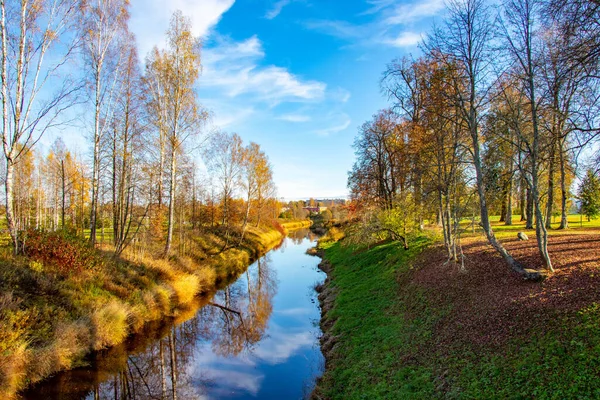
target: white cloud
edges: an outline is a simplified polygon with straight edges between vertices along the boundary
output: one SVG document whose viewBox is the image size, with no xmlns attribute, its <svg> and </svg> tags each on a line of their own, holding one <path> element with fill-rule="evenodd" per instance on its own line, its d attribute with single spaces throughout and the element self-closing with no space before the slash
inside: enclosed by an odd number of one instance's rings
<svg viewBox="0 0 600 400">
<path fill-rule="evenodd" d="M 391 39 L 386 39 L 386 43 L 395 47 L 409 47 L 417 45 L 421 41 L 422 37 L 421 35 L 413 32 L 403 32 L 395 38 Z"/>
<path fill-rule="evenodd" d="M 367 3 L 368 4 L 372 6 L 369 9 L 359 15 L 366 15 L 375 14 L 379 12 L 383 9 L 388 7 L 392 5 L 397 1 L 395 0 L 368 0 Z"/>
<path fill-rule="evenodd" d="M 168 28 L 170 17 L 174 11 L 181 10 L 184 15 L 192 18 L 193 32 L 197 37 L 204 37 L 208 35 L 213 27 L 219 22 L 223 14 L 233 6 L 235 0 L 172 0 L 168 1 L 160 0 L 133 0 L 130 27 L 136 37 L 141 58 L 143 59 L 153 46 L 162 46 L 165 42 L 165 33 Z"/>
<path fill-rule="evenodd" d="M 298 114 L 286 114 L 276 118 L 283 121 L 298 123 L 307 122 L 311 121 L 311 117 L 306 115 Z"/>
<path fill-rule="evenodd" d="M 345 103 L 351 98 L 351 93 L 347 90 L 343 88 L 337 88 L 333 90 L 332 90 L 330 94 L 330 96 L 333 100 L 338 102 Z"/>
<path fill-rule="evenodd" d="M 273 19 L 278 16 L 281 12 L 283 8 L 291 3 L 291 0 L 280 0 L 276 2 L 275 3 L 271 9 L 266 13 L 265 18 L 268 19 Z"/>
<path fill-rule="evenodd" d="M 291 357 L 299 353 L 300 350 L 306 347 L 311 347 L 317 343 L 316 337 L 313 333 L 301 330 L 296 332 L 291 331 L 290 328 L 285 329 L 274 323 L 270 329 L 268 337 L 263 338 L 259 345 L 254 351 L 254 355 L 264 361 L 272 365 L 280 364 L 285 362 Z"/>
<path fill-rule="evenodd" d="M 293 74 L 285 68 L 272 65 L 261 66 L 260 62 L 265 55 L 258 37 L 254 36 L 241 42 L 235 42 L 226 38 L 218 38 L 216 45 L 204 50 L 204 66 L 201 86 L 217 88 L 224 92 L 227 97 L 234 98 L 243 95 L 251 95 L 254 101 L 259 100 L 275 106 L 283 102 L 297 102 L 318 101 L 324 98 L 326 87 L 325 83 L 312 80 L 305 80 Z"/>
</svg>

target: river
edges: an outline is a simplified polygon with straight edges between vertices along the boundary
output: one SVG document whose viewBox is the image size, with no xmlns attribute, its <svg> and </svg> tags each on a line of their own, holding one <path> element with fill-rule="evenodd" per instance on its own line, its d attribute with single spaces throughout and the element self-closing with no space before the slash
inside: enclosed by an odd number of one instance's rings
<svg viewBox="0 0 600 400">
<path fill-rule="evenodd" d="M 320 312 L 314 286 L 326 277 L 317 267 L 319 259 L 305 254 L 306 250 L 313 245 L 315 239 L 307 229 L 293 232 L 276 248 L 255 262 L 236 280 L 214 294 L 198 300 L 196 305 L 172 320 L 149 326 L 142 334 L 135 335 L 122 345 L 90 356 L 84 365 L 57 375 L 35 386 L 22 395 L 26 399 L 178 399 L 301 399 L 311 393 L 316 378 L 322 373 L 324 360 L 319 347 L 320 330 L 319 326 Z"/>
</svg>

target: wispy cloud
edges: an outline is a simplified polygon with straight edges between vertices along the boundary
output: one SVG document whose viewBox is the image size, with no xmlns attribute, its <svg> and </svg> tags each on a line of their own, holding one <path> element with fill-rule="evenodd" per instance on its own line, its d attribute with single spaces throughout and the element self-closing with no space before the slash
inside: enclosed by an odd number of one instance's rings
<svg viewBox="0 0 600 400">
<path fill-rule="evenodd" d="M 277 118 L 278 120 L 296 123 L 300 123 L 307 122 L 311 121 L 311 117 L 306 115 L 298 114 L 285 114 Z"/>
<path fill-rule="evenodd" d="M 371 16 L 371 22 L 355 23 L 343 20 L 314 20 L 303 22 L 306 28 L 317 31 L 330 36 L 345 40 L 354 45 L 364 46 L 383 45 L 395 47 L 408 47 L 417 45 L 421 39 L 421 34 L 413 30 L 423 19 L 437 15 L 444 7 L 444 0 L 428 0 L 406 4 L 400 4 L 396 1 L 390 0 L 372 0 L 367 2 L 370 7 L 358 16 Z"/>
<path fill-rule="evenodd" d="M 304 22 L 305 27 L 328 35 L 342 39 L 357 39 L 363 37 L 369 28 L 365 25 L 357 25 L 346 21 L 338 20 L 310 20 Z"/>
<path fill-rule="evenodd" d="M 251 95 L 253 99 L 268 103 L 272 107 L 284 102 L 304 102 L 317 101 L 324 98 L 327 85 L 325 83 L 313 80 L 306 80 L 292 73 L 288 69 L 273 65 L 261 65 L 264 54 L 260 40 L 255 36 L 240 42 L 236 42 L 226 38 L 220 37 L 215 44 L 204 51 L 204 66 L 202 86 L 217 87 L 229 97 L 233 98 L 243 95 Z"/>
<path fill-rule="evenodd" d="M 327 136 L 343 131 L 349 127 L 351 123 L 350 117 L 347 114 L 343 113 L 341 115 L 331 116 L 330 120 L 339 120 L 336 124 L 329 127 L 315 130 L 314 133 L 320 136 Z"/>
<path fill-rule="evenodd" d="M 271 9 L 269 9 L 265 15 L 265 18 L 270 20 L 276 18 L 281 12 L 283 8 L 291 3 L 291 0 L 279 0 L 274 3 Z"/>
<path fill-rule="evenodd" d="M 368 0 L 367 3 L 371 6 L 367 10 L 360 14 L 361 15 L 368 15 L 375 14 L 379 12 L 383 9 L 388 7 L 392 5 L 397 1 L 395 0 Z"/>
<path fill-rule="evenodd" d="M 439 13 L 444 7 L 444 0 L 427 0 L 420 2 L 416 2 L 408 4 L 395 4 L 390 7 L 386 7 L 386 13 L 387 15 L 383 21 L 388 25 L 398 25 L 410 23 L 420 19 L 433 16 Z"/>
</svg>

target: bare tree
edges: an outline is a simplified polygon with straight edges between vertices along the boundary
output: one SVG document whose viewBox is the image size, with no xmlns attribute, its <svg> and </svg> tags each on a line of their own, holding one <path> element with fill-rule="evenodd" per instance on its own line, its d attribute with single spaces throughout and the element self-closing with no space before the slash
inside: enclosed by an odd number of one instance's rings
<svg viewBox="0 0 600 400">
<path fill-rule="evenodd" d="M 540 186 L 540 175 L 542 160 L 542 135 L 540 131 L 540 101 L 537 91 L 536 76 L 540 63 L 536 53 L 537 30 L 540 26 L 535 22 L 538 17 L 541 3 L 537 0 L 510 0 L 505 7 L 506 22 L 502 24 L 505 28 L 505 37 L 508 44 L 507 48 L 509 53 L 516 61 L 515 75 L 527 100 L 529 107 L 529 113 L 528 124 L 531 128 L 531 136 L 521 129 L 517 129 L 519 140 L 528 156 L 528 170 L 521 163 L 519 166 L 523 172 L 523 176 L 530 189 L 535 213 L 535 225 L 538 248 L 548 270 L 554 271 L 547 247 L 548 243 L 548 233 L 541 203 Z M 521 128 L 522 124 L 515 124 L 516 128 Z"/>
<path fill-rule="evenodd" d="M 209 144 L 203 153 L 205 163 L 210 173 L 214 174 L 221 192 L 222 210 L 222 219 L 221 223 L 226 229 L 226 233 L 227 247 L 229 238 L 231 217 L 232 212 L 231 207 L 231 201 L 239 185 L 239 179 L 242 173 L 243 163 L 243 144 L 241 138 L 236 134 L 230 134 L 222 132 L 216 132 L 210 139 Z"/>
<path fill-rule="evenodd" d="M 111 120 L 114 106 L 114 93 L 118 80 L 121 52 L 119 46 L 119 36 L 126 32 L 129 15 L 128 11 L 129 1 L 125 0 L 91 0 L 84 3 L 82 9 L 82 35 L 85 40 L 85 58 L 90 71 L 94 111 L 93 146 L 93 153 L 90 219 L 90 241 L 93 245 L 96 240 L 96 231 L 97 221 L 101 162 L 101 142 Z"/>
<path fill-rule="evenodd" d="M 448 15 L 443 27 L 436 29 L 425 44 L 425 48 L 432 58 L 455 68 L 457 74 L 452 74 L 457 93 L 455 101 L 459 114 L 471 137 L 471 149 L 480 208 L 481 225 L 489 242 L 513 270 L 522 274 L 527 274 L 523 266 L 517 262 L 495 236 L 490 223 L 488 206 L 485 189 L 484 172 L 481 153 L 480 130 L 481 119 L 485 116 L 484 112 L 487 105 L 487 96 L 493 82 L 493 71 L 492 64 L 495 60 L 492 42 L 495 28 L 489 7 L 484 0 L 451 0 L 448 4 Z"/>
<path fill-rule="evenodd" d="M 79 0 L 39 0 L 38 1 L 0 2 L 0 38 L 2 49 L 0 66 L 1 74 L 2 132 L 3 149 L 6 162 L 5 178 L 6 202 L 6 213 L 9 232 L 16 252 L 18 252 L 18 233 L 14 219 L 13 201 L 14 183 L 13 176 L 15 165 L 24 153 L 28 152 L 46 131 L 60 123 L 60 115 L 75 102 L 75 95 L 80 87 L 77 81 L 69 75 L 61 77 L 68 67 L 68 62 L 79 42 L 69 35 L 76 17 Z M 52 49 L 52 57 L 47 56 Z"/>
</svg>

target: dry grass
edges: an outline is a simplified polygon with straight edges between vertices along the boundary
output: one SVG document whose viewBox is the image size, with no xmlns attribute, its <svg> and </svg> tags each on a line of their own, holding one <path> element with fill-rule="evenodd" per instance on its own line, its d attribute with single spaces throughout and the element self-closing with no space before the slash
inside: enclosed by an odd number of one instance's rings
<svg viewBox="0 0 600 400">
<path fill-rule="evenodd" d="M 36 382 L 58 371 L 75 367 L 88 352 L 121 344 L 130 334 L 141 330 L 148 322 L 181 315 L 191 315 L 199 295 L 214 290 L 218 282 L 245 270 L 252 259 L 268 250 L 281 241 L 281 233 L 272 228 L 248 228 L 243 246 L 224 249 L 225 241 L 217 233 L 207 232 L 194 238 L 188 243 L 187 255 L 164 259 L 156 256 L 157 251 L 127 252 L 116 261 L 106 249 L 100 249 L 95 257 L 103 258 L 102 268 L 69 275 L 54 274 L 42 263 L 23 257 L 15 257 L 5 249 L 0 249 L 0 395 L 8 399 L 27 384 Z"/>
<path fill-rule="evenodd" d="M 280 223 L 283 228 L 288 232 L 294 230 L 311 227 L 309 226 L 313 225 L 311 220 L 307 220 L 291 221 L 280 220 L 281 221 Z"/>
</svg>

